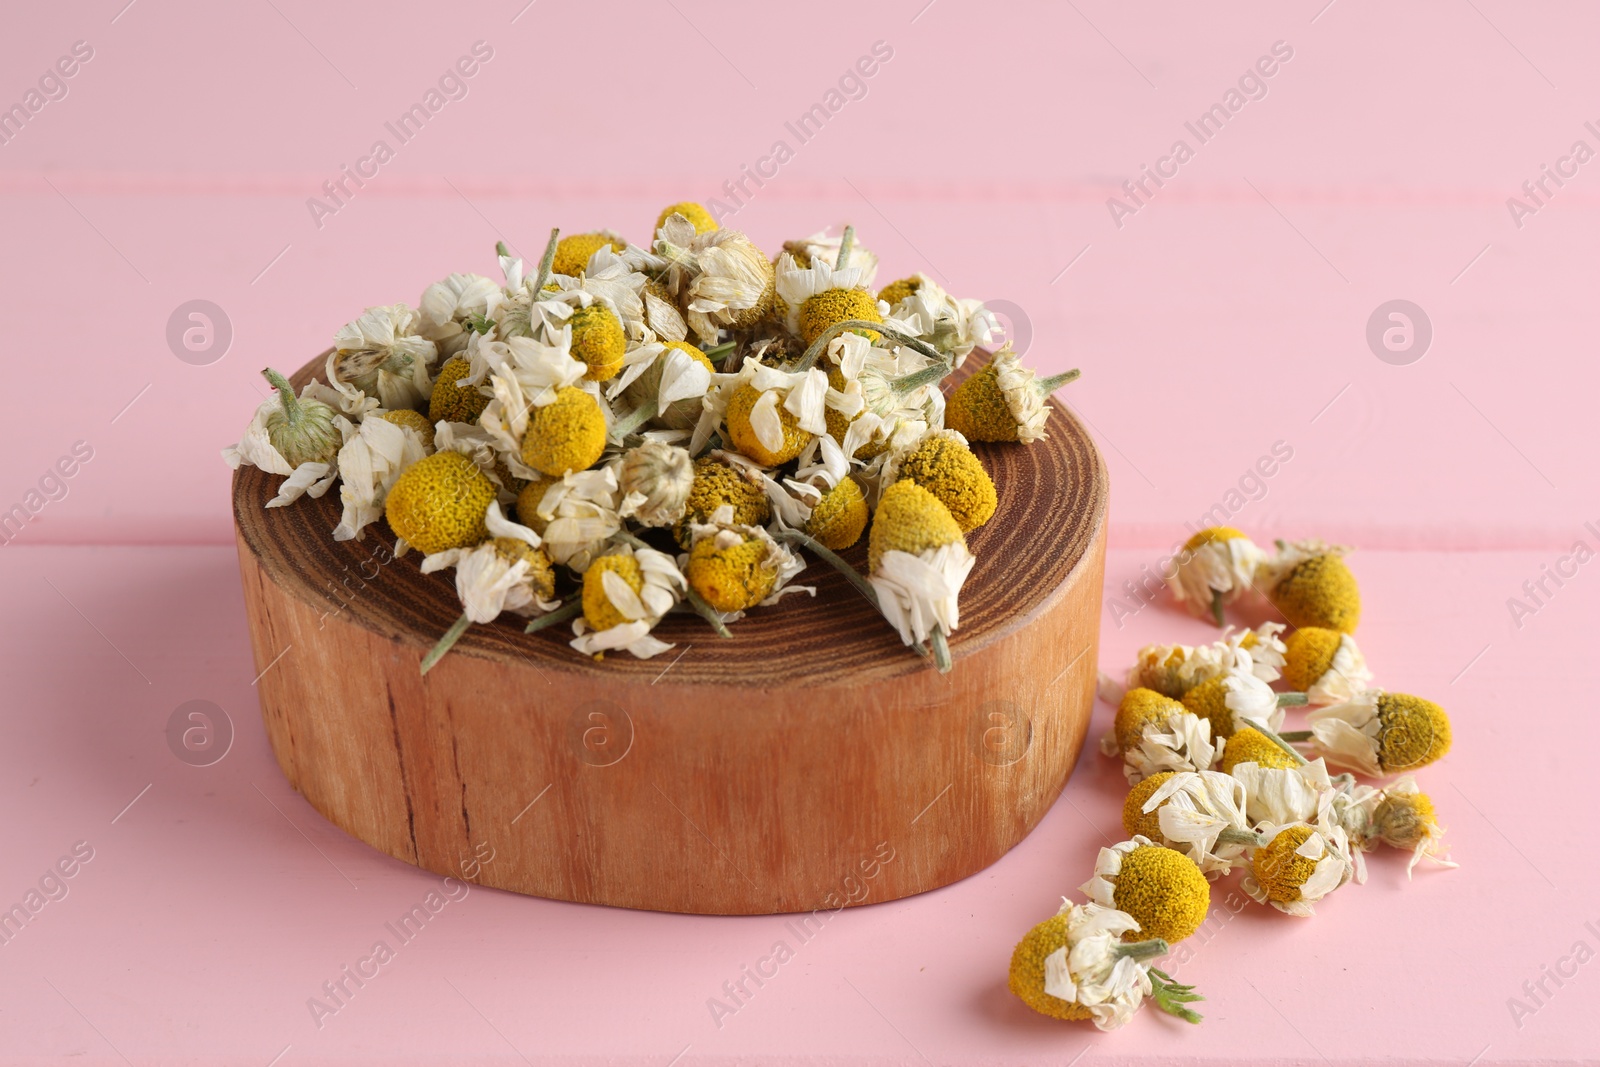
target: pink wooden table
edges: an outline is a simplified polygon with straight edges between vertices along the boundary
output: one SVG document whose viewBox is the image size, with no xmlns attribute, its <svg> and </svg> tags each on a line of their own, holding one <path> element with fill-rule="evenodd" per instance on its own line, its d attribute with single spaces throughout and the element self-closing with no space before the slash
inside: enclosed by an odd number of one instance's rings
<svg viewBox="0 0 1600 1067">
<path fill-rule="evenodd" d="M 0 907 L 53 894 L 0 948 L 0 1062 L 20 1064 L 913 1063 L 1580 1063 L 1600 1060 L 1593 1022 L 1600 999 L 1600 859 L 1585 835 L 1599 728 L 1590 710 L 1600 571 L 1560 563 L 1577 541 L 1600 550 L 1592 412 L 1600 172 L 1574 142 L 1600 152 L 1594 13 L 1577 5 L 1296 3 L 1130 10 L 1118 5 L 826 4 L 758 17 L 732 3 L 395 5 L 384 16 L 298 0 L 246 5 L 103 0 L 13 12 L 0 45 L 0 105 L 40 103 L 0 132 L 1 270 L 10 327 L 0 506 L 37 512 L 2 547 Z M 1148 1011 L 1114 1035 L 1034 1017 L 1003 989 L 1010 944 L 1086 878 L 1124 794 L 1117 769 L 1091 752 L 1040 829 L 996 866 L 941 892 L 841 913 L 802 945 L 783 918 L 690 918 L 574 906 L 473 888 L 402 945 L 387 926 L 442 886 L 323 823 L 278 774 L 258 718 L 219 447 L 236 438 L 259 394 L 261 365 L 298 366 L 366 304 L 409 299 L 448 270 L 490 271 L 497 236 L 528 254 L 549 228 L 615 227 L 640 240 L 661 204 L 716 195 L 784 140 L 793 152 L 731 219 L 765 246 L 849 219 L 884 260 L 883 280 L 923 268 L 956 292 L 1006 302 L 1040 369 L 1085 368 L 1068 397 L 1097 433 L 1115 484 L 1101 664 L 1118 670 L 1144 642 L 1204 639 L 1208 630 L 1162 603 L 1131 614 L 1123 590 L 1197 519 L 1218 509 L 1257 537 L 1319 536 L 1352 544 L 1367 603 L 1360 640 L 1384 683 L 1440 699 L 1457 724 L 1454 753 L 1424 774 L 1463 867 L 1406 877 L 1397 853 L 1374 856 L 1370 884 L 1340 892 L 1308 923 L 1227 905 L 1177 969 L 1207 994 L 1205 1025 L 1187 1028 Z M 472 76 L 447 81 L 440 109 L 319 227 L 307 205 L 482 40 Z M 223 708 L 234 735 L 221 761 L 191 767 L 168 748 L 168 720 L 195 699 Z M 168 320 L 193 299 L 220 306 L 231 329 L 228 347 L 175 355 Z M 1425 352 L 1369 346 L 1368 319 L 1393 299 L 1422 308 L 1432 332 Z M 783 939 L 795 956 L 733 1015 L 707 1005 Z M 397 950 L 335 1013 L 307 1008 L 381 939 Z M 1187 128 L 1233 88 L 1241 104 L 1204 143 Z M 834 88 L 838 105 L 804 143 L 788 128 Z M 1148 165 L 1172 175 L 1132 200 L 1119 187 Z M 1293 452 L 1269 480 L 1247 474 L 1276 444 Z M 937 807 L 906 832 L 939 833 Z"/>
</svg>

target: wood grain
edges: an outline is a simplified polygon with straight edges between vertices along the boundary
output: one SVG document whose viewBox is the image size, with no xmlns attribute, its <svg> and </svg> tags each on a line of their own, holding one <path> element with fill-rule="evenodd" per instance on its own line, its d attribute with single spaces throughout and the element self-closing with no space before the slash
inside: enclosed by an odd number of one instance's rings
<svg viewBox="0 0 1600 1067">
<path fill-rule="evenodd" d="M 1082 746 L 1094 693 L 1108 485 L 1104 467 L 1082 424 L 1053 402 L 1045 442 L 975 447 L 1000 490 L 997 515 L 968 539 L 978 561 L 961 595 L 961 627 L 950 641 L 956 669 L 943 677 L 905 647 L 873 608 L 836 573 L 813 559 L 800 581 L 817 586 L 817 597 L 791 596 L 742 620 L 725 641 L 695 615 L 669 615 L 655 632 L 677 648 L 647 662 L 614 653 L 598 664 L 570 650 L 565 626 L 526 636 L 513 620 L 473 628 L 425 679 L 420 659 L 460 613 L 450 574 L 422 575 L 415 555 L 392 559 L 393 535 L 380 523 L 360 542 L 333 542 L 338 493 L 266 511 L 279 479 L 250 467 L 237 472 L 233 492 L 240 559 L 265 724 L 284 775 L 327 818 L 377 849 L 429 870 L 537 896 L 669 911 L 734 915 L 802 911 L 898 898 L 950 883 L 990 865 L 1029 832 L 1058 795 Z M 297 386 L 321 370 L 321 356 L 294 376 Z M 845 556 L 865 570 L 865 539 Z"/>
</svg>

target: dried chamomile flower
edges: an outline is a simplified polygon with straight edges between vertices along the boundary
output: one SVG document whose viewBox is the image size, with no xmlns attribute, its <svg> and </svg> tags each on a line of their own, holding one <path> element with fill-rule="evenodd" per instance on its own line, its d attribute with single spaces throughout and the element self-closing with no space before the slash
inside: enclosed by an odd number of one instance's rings
<svg viewBox="0 0 1600 1067">
<path fill-rule="evenodd" d="M 604 304 L 597 302 L 574 310 L 568 324 L 571 330 L 571 355 L 586 365 L 585 380 L 604 381 L 613 378 L 622 370 L 628 342 L 617 314 Z"/>
<path fill-rule="evenodd" d="M 894 455 L 889 462 L 892 473 L 886 472 L 885 479 L 908 479 L 928 490 L 946 506 L 965 534 L 979 527 L 992 517 L 997 507 L 998 497 L 994 483 L 962 436 L 956 430 L 933 431 L 914 446 Z"/>
<path fill-rule="evenodd" d="M 657 550 L 621 545 L 594 559 L 583 572 L 582 616 L 574 620 L 571 647 L 584 654 L 602 657 L 605 651 L 620 649 L 644 660 L 674 646 L 652 636 L 650 630 L 683 596 L 686 581 L 671 557 Z"/>
<path fill-rule="evenodd" d="M 676 535 L 679 545 L 687 549 L 691 538 L 688 524 L 708 522 L 717 511 L 725 505 L 732 508 L 732 522 L 753 526 L 764 526 L 771 518 L 770 504 L 760 476 L 733 462 L 721 451 L 715 451 L 694 461 L 694 477 L 684 518 L 677 527 Z"/>
<path fill-rule="evenodd" d="M 617 482 L 623 496 L 618 512 L 622 518 L 631 518 L 646 527 L 673 526 L 683 518 L 694 481 L 693 461 L 686 449 L 655 440 L 647 440 L 623 454 L 617 465 Z"/>
<path fill-rule="evenodd" d="M 716 220 L 704 206 L 697 202 L 679 202 L 664 208 L 656 220 L 655 231 L 659 231 L 673 214 L 680 215 L 693 226 L 695 233 L 704 234 L 720 228 Z"/>
<path fill-rule="evenodd" d="M 419 334 L 435 343 L 439 356 L 448 357 L 464 349 L 473 332 L 488 328 L 490 314 L 504 298 L 504 292 L 499 284 L 481 275 L 453 273 L 427 287 L 419 302 Z"/>
<path fill-rule="evenodd" d="M 719 229 L 697 234 L 692 223 L 680 214 L 667 217 L 658 231 L 653 251 L 669 263 L 662 281 L 675 297 L 688 325 L 703 344 L 715 344 L 722 329 L 744 329 L 760 322 L 771 308 L 775 293 L 774 266 L 742 231 Z"/>
<path fill-rule="evenodd" d="M 1128 671 L 1126 682 L 1127 688 L 1145 688 L 1177 700 L 1201 682 L 1220 676 L 1237 663 L 1234 650 L 1222 642 L 1195 647 L 1180 644 L 1166 645 L 1152 644 L 1141 648 L 1133 665 Z"/>
<path fill-rule="evenodd" d="M 576 277 L 585 271 L 593 254 L 603 247 L 619 252 L 626 248 L 626 242 L 617 235 L 608 231 L 570 235 L 559 240 L 551 270 L 556 274 Z"/>
<path fill-rule="evenodd" d="M 709 524 L 694 524 L 690 526 L 692 540 L 683 571 L 690 587 L 714 610 L 725 615 L 741 613 L 756 605 L 776 602 L 785 590 L 816 592 L 808 587 L 789 587 L 789 582 L 806 567 L 804 560 L 761 528 L 736 524 L 726 520 L 733 510 L 725 505 L 719 512 L 719 520 Z"/>
<path fill-rule="evenodd" d="M 1124 1026 L 1153 988 L 1150 971 L 1144 961 L 1165 954 L 1169 947 L 1158 939 L 1129 943 L 1123 940 L 1124 935 L 1138 930 L 1139 923 L 1126 913 L 1094 903 L 1074 905 L 1064 900 L 1060 913 L 1033 927 L 1015 947 L 1009 969 L 1008 987 L 1024 1003 L 1041 1014 L 1064 1020 L 1091 1019 L 1099 1030 L 1113 1030 Z"/>
<path fill-rule="evenodd" d="M 825 492 L 819 502 L 813 507 L 804 527 L 806 533 L 828 549 L 838 551 L 848 548 L 857 542 L 866 528 L 870 515 L 860 483 L 852 477 L 846 477 L 831 489 Z"/>
<path fill-rule="evenodd" d="M 433 453 L 408 466 L 390 488 L 385 499 L 385 513 L 391 529 L 409 545 L 428 555 L 449 549 L 471 547 L 487 539 L 486 514 L 489 505 L 496 500 L 496 486 L 467 455 L 452 450 Z"/>
<path fill-rule="evenodd" d="M 786 326 L 789 332 L 799 336 L 808 346 L 830 327 L 853 320 L 882 323 L 876 297 L 866 289 L 862 270 L 857 267 L 835 268 L 832 261 L 812 258 L 809 268 L 800 267 L 792 255 L 785 253 L 779 260 L 776 270 L 777 293 L 789 305 Z M 882 336 L 875 331 L 863 330 L 862 334 L 875 343 Z"/>
<path fill-rule="evenodd" d="M 330 405 L 307 394 L 304 399 L 297 398 L 288 380 L 278 372 L 268 368 L 261 372 L 277 392 L 277 404 L 266 412 L 263 423 L 268 442 L 292 469 L 308 463 L 327 463 L 331 461 L 342 443 L 342 434 L 336 422 L 340 414 Z"/>
<path fill-rule="evenodd" d="M 959 625 L 958 595 L 976 560 L 968 550 L 959 525 L 937 497 L 912 481 L 901 481 L 884 491 L 873 519 L 869 539 L 869 581 L 878 594 L 880 609 L 907 645 L 927 640 L 935 629 L 949 636 Z"/>
<path fill-rule="evenodd" d="M 1364 848 L 1380 842 L 1412 853 L 1407 869 L 1409 878 L 1420 859 L 1426 858 L 1439 865 L 1452 868 L 1459 865 L 1448 859 L 1448 850 L 1443 841 L 1444 829 L 1438 822 L 1435 808 L 1430 798 L 1420 791 L 1413 776 L 1407 775 L 1400 778 L 1382 791 L 1372 812 L 1363 843 Z"/>
<path fill-rule="evenodd" d="M 1210 901 L 1209 883 L 1197 864 L 1179 851 L 1154 844 L 1148 837 L 1138 836 L 1099 851 L 1092 878 L 1079 888 L 1091 902 L 1126 913 L 1138 923 L 1138 932 L 1173 944 L 1193 934 L 1206 919 Z"/>
<path fill-rule="evenodd" d="M 1288 544 L 1279 541 L 1277 553 L 1264 561 L 1258 574 L 1259 584 L 1273 604 L 1295 628 L 1319 627 L 1353 634 L 1360 618 L 1360 597 L 1358 584 L 1341 556 L 1348 550 L 1341 546 L 1328 546 L 1319 541 L 1302 541 Z"/>
<path fill-rule="evenodd" d="M 825 433 L 824 403 L 828 387 L 826 373 L 815 368 L 803 373 L 791 373 L 747 361 L 736 379 L 723 386 L 723 393 L 727 398 L 723 418 L 730 442 L 738 451 L 765 466 L 775 466 L 796 458 L 816 434 Z"/>
<path fill-rule="evenodd" d="M 554 562 L 568 566 L 576 572 L 583 572 L 594 555 L 607 550 L 610 541 L 624 526 L 619 514 L 620 494 L 614 465 L 569 474 L 551 480 L 537 500 L 532 502 L 532 514 L 518 513 L 521 520 L 538 531 L 543 539 L 543 546 Z"/>
<path fill-rule="evenodd" d="M 418 332 L 423 323 L 418 313 L 403 303 L 368 308 L 360 317 L 342 327 L 334 336 L 334 349 L 329 355 L 324 369 L 330 385 L 353 403 L 359 403 L 363 396 L 374 398 L 386 409 L 419 407 L 430 394 L 429 366 L 437 359 L 437 345 Z"/>
<path fill-rule="evenodd" d="M 1266 556 L 1245 534 L 1231 527 L 1212 527 L 1198 532 L 1187 541 L 1176 562 L 1175 574 L 1170 583 L 1174 597 L 1192 614 L 1197 616 L 1210 615 L 1220 627 L 1223 623 L 1223 606 L 1237 600 L 1253 587 L 1257 567 Z"/>
<path fill-rule="evenodd" d="M 1181 703 L 1149 689 L 1136 687 L 1127 690 L 1120 700 L 1111 732 L 1102 744 L 1102 751 L 1111 756 L 1129 750 L 1137 746 L 1147 726 L 1165 727 L 1172 716 L 1182 716 L 1188 709 Z"/>
<path fill-rule="evenodd" d="M 1285 826 L 1263 825 L 1259 829 L 1270 841 L 1252 855 L 1250 872 L 1241 882 L 1241 888 L 1257 902 L 1270 904 L 1284 913 L 1299 917 L 1311 917 L 1314 913 L 1314 904 L 1354 878 L 1354 863 L 1346 831 L 1324 818 L 1315 823 L 1301 822 Z"/>
<path fill-rule="evenodd" d="M 1373 689 L 1357 693 L 1344 703 L 1314 709 L 1307 715 L 1310 737 L 1317 751 L 1334 764 L 1376 777 L 1417 769 L 1446 755 L 1451 747 L 1451 728 L 1447 714 L 1438 704 L 1418 697 Z"/>
<path fill-rule="evenodd" d="M 420 565 L 424 574 L 454 566 L 456 588 L 467 618 L 473 623 L 490 623 L 505 611 L 525 616 L 549 612 L 559 606 L 554 597 L 554 574 L 550 559 L 541 546 L 541 538 L 528 527 L 506 520 L 497 502 L 490 503 L 484 519 L 489 539 L 471 548 L 453 548 L 428 555 Z"/>
<path fill-rule="evenodd" d="M 650 279 L 640 271 L 627 253 L 617 254 L 607 245 L 594 251 L 583 274 L 577 278 L 555 273 L 541 298 L 537 310 L 547 331 L 559 321 L 570 322 L 577 311 L 599 304 L 616 316 L 626 337 L 635 342 L 646 340 L 648 322 L 644 294 Z M 563 320 L 563 304 L 569 310 Z"/>
<path fill-rule="evenodd" d="M 1275 730 L 1281 726 L 1284 717 L 1283 704 L 1304 703 L 1304 697 L 1298 694 L 1278 694 L 1251 672 L 1235 668 L 1201 683 L 1184 694 L 1182 702 L 1187 709 L 1211 721 L 1213 735 L 1228 738 L 1250 721 L 1262 721 Z"/>
<path fill-rule="evenodd" d="M 1335 787 L 1322 758 L 1310 761 L 1297 760 L 1281 749 L 1275 754 L 1262 747 L 1254 753 L 1259 760 L 1240 760 L 1227 772 L 1244 785 L 1247 798 L 1246 813 L 1252 823 L 1282 825 L 1297 822 L 1313 822 Z M 1247 731 L 1242 731 L 1229 741 L 1229 750 Z M 1272 748 L 1278 747 L 1268 740 Z"/>
<path fill-rule="evenodd" d="M 1287 647 L 1281 635 L 1287 628 L 1284 624 L 1270 621 L 1265 621 L 1253 630 L 1245 629 L 1234 635 L 1229 629 L 1225 631 L 1224 641 L 1249 653 L 1251 658 L 1251 672 L 1262 681 L 1270 683 L 1280 679 L 1286 660 Z"/>
<path fill-rule="evenodd" d="M 324 411 L 333 412 L 327 400 L 336 400 L 340 395 L 316 382 L 308 383 L 298 399 L 287 393 L 285 384 L 275 396 L 259 405 L 238 444 L 223 448 L 222 455 L 232 470 L 249 465 L 286 478 L 266 507 L 279 507 L 292 503 L 303 495 L 320 498 L 340 475 L 334 460 L 342 440 L 355 431 L 349 419 L 334 411 L 327 421 L 334 434 L 325 459 L 297 464 L 291 462 L 274 443 L 268 427 L 269 418 L 277 425 L 279 439 L 286 445 L 292 445 L 297 455 L 323 453 L 321 429 Z M 291 400 L 297 414 L 291 431 L 283 420 Z M 269 382 L 277 373 L 268 371 Z"/>
<path fill-rule="evenodd" d="M 1224 739 L 1212 739 L 1210 722 L 1184 710 L 1181 714 L 1170 714 L 1164 722 L 1146 722 L 1136 743 L 1122 750 L 1124 776 L 1131 785 L 1159 771 L 1206 771 L 1217 764 L 1219 756 L 1225 749 Z"/>
<path fill-rule="evenodd" d="M 1076 370 L 1038 380 L 1033 371 L 1023 366 L 1008 343 L 985 366 L 959 385 L 948 399 L 945 420 L 947 426 L 960 432 L 970 441 L 1031 443 L 1044 438 L 1048 412 L 1045 398 L 1078 375 Z"/>
<path fill-rule="evenodd" d="M 652 405 L 647 422 L 666 429 L 687 430 L 695 426 L 703 410 L 702 399 L 710 388 L 716 368 L 702 350 L 687 342 L 679 340 L 644 344 L 628 352 L 623 373 L 608 389 L 607 397 L 614 400 L 620 395 L 623 403 L 636 411 Z"/>
<path fill-rule="evenodd" d="M 1308 702 L 1314 706 L 1343 703 L 1365 689 L 1373 676 L 1352 635 L 1320 627 L 1305 627 L 1294 632 L 1286 640 L 1287 652 L 1283 678 L 1292 689 L 1305 692 Z"/>
<path fill-rule="evenodd" d="M 819 261 L 835 267 L 838 263 L 838 258 L 845 239 L 843 234 L 834 237 L 825 231 L 820 231 L 806 238 L 784 242 L 782 252 L 790 255 L 802 269 L 812 266 Z M 859 284 L 870 288 L 875 280 L 879 262 L 878 257 L 857 240 L 852 230 L 850 234 L 850 249 L 844 267 L 858 270 Z"/>
<path fill-rule="evenodd" d="M 1125 801 L 1121 818 L 1126 833 L 1137 839 L 1147 838 L 1184 854 L 1205 874 L 1225 872 L 1245 862 L 1246 852 L 1262 844 L 1246 819 L 1246 787 L 1234 777 L 1214 771 L 1161 771 L 1133 785 Z"/>
<path fill-rule="evenodd" d="M 428 405 L 428 419 L 434 423 L 441 421 L 468 423 L 476 422 L 492 398 L 468 380 L 472 370 L 471 360 L 459 355 L 450 358 L 442 365 L 432 387 Z"/>
<path fill-rule="evenodd" d="M 527 428 L 521 444 L 521 460 L 530 468 L 544 474 L 556 476 L 589 468 L 599 459 L 604 450 L 607 436 L 605 415 L 595 397 L 579 388 L 569 386 L 559 390 L 551 403 L 535 407 L 527 414 Z"/>
<path fill-rule="evenodd" d="M 341 479 L 340 496 L 342 507 L 341 521 L 332 534 L 335 541 L 361 539 L 365 528 L 383 516 L 385 499 L 390 488 L 406 469 L 432 451 L 435 430 L 420 413 L 407 409 L 365 419 L 339 451 L 338 466 Z M 389 416 L 410 416 L 403 420 Z"/>
<path fill-rule="evenodd" d="M 949 358 L 953 367 L 959 368 L 975 347 L 993 343 L 999 334 L 999 320 L 977 299 L 955 299 L 935 282 L 919 273 L 908 279 L 894 283 L 879 292 L 878 299 L 891 306 L 886 322 L 926 342 Z"/>
<path fill-rule="evenodd" d="M 435 446 L 435 421 L 412 409 L 399 409 L 399 410 L 376 413 L 380 418 L 403 428 L 414 431 L 424 447 L 424 451 L 432 451 Z"/>
<path fill-rule="evenodd" d="M 1239 765 L 1248 762 L 1255 763 L 1265 768 L 1296 768 L 1305 762 L 1284 749 L 1254 726 L 1244 726 L 1236 731 L 1229 739 L 1218 766 L 1223 773 L 1232 774 Z"/>
</svg>

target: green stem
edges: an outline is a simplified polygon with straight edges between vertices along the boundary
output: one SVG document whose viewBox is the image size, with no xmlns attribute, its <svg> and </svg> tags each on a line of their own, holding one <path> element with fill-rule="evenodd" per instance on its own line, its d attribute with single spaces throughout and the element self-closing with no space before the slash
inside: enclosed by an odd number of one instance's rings
<svg viewBox="0 0 1600 1067">
<path fill-rule="evenodd" d="M 421 661 L 421 674 L 426 675 L 439 660 L 450 651 L 471 624 L 471 618 L 464 612 Z"/>
<path fill-rule="evenodd" d="M 1242 844 L 1254 848 L 1259 848 L 1265 844 L 1261 836 L 1254 832 L 1246 830 L 1240 830 L 1229 827 L 1220 831 L 1217 839 L 1219 843 Z"/>
<path fill-rule="evenodd" d="M 841 557 L 802 531 L 789 529 L 772 532 L 774 538 L 802 545 L 839 571 L 876 608 L 880 606 L 877 592 L 868 581 L 850 564 Z"/>
<path fill-rule="evenodd" d="M 613 423 L 610 434 L 619 439 L 655 417 L 659 413 L 656 400 L 646 400 L 636 409 Z"/>
<path fill-rule="evenodd" d="M 1212 592 L 1211 611 L 1216 624 L 1220 629 L 1224 624 L 1224 615 L 1223 592 L 1219 590 L 1213 589 Z"/>
<path fill-rule="evenodd" d="M 722 358 L 731 353 L 737 347 L 737 341 L 730 340 L 704 350 L 703 354 L 710 360 L 714 362 L 720 362 Z"/>
<path fill-rule="evenodd" d="M 1184 1005 L 1206 998 L 1193 992 L 1194 986 L 1177 983 L 1170 975 L 1154 967 L 1149 967 L 1146 972 L 1152 983 L 1152 998 L 1161 1010 L 1192 1024 L 1199 1024 L 1203 1016 Z"/>
<path fill-rule="evenodd" d="M 935 363 L 919 371 L 890 380 L 890 384 L 898 393 L 908 394 L 923 386 L 938 383 L 951 372 L 949 366 L 942 363 Z"/>
<path fill-rule="evenodd" d="M 942 627 L 935 626 L 931 633 L 931 644 L 935 666 L 939 673 L 944 674 L 948 673 L 954 668 L 947 639 Z"/>
<path fill-rule="evenodd" d="M 1277 695 L 1277 703 L 1280 708 L 1294 706 L 1304 706 L 1308 704 L 1308 696 L 1302 692 L 1284 692 Z"/>
<path fill-rule="evenodd" d="M 534 294 L 541 292 L 549 280 L 557 248 L 560 232 L 559 228 L 552 228 L 547 246 L 539 263 L 535 284 L 532 290 Z"/>
<path fill-rule="evenodd" d="M 1078 368 L 1048 378 L 1036 379 L 1035 384 L 1041 396 L 1048 397 L 1061 387 L 1078 378 L 1081 372 Z"/>
<path fill-rule="evenodd" d="M 1308 731 L 1296 732 L 1287 736 L 1279 734 L 1271 729 L 1263 722 L 1255 720 L 1247 720 L 1249 726 L 1265 736 L 1294 758 L 1299 766 L 1307 765 L 1309 761 L 1296 749 L 1289 742 L 1290 737 L 1300 740 L 1309 739 L 1310 735 Z"/>
<path fill-rule="evenodd" d="M 575 617 L 582 612 L 581 597 L 574 596 L 574 598 L 550 612 L 530 620 L 523 631 L 530 634 L 555 625 Z"/>
<path fill-rule="evenodd" d="M 879 322 L 864 320 L 847 320 L 828 327 L 811 344 L 793 368 L 796 372 L 806 370 L 815 364 L 827 345 L 841 333 L 851 330 L 869 330 L 889 337 L 898 343 L 910 348 L 929 358 L 949 366 L 949 357 L 916 337 Z"/>
<path fill-rule="evenodd" d="M 286 417 L 290 424 L 297 423 L 301 416 L 300 404 L 289 381 L 279 372 L 269 367 L 261 372 L 272 387 L 278 392 Z"/>
<path fill-rule="evenodd" d="M 708 622 L 721 638 L 732 638 L 733 636 L 721 619 L 720 614 L 692 588 L 686 588 L 686 599 L 693 610 Z"/>
<path fill-rule="evenodd" d="M 1300 741 L 1307 741 L 1311 740 L 1313 736 L 1312 731 L 1308 730 L 1301 730 L 1299 731 L 1288 731 L 1278 735 L 1281 740 L 1285 742 Z"/>
<path fill-rule="evenodd" d="M 855 234 L 853 226 L 847 224 L 842 235 L 840 249 L 836 261 L 835 270 L 843 270 L 848 264 L 853 249 Z"/>
<path fill-rule="evenodd" d="M 1140 961 L 1159 957 L 1168 954 L 1170 947 L 1165 940 L 1157 938 L 1142 941 L 1123 943 L 1114 947 L 1112 951 L 1114 955 L 1120 958 L 1130 958 L 1136 961 Z"/>
</svg>

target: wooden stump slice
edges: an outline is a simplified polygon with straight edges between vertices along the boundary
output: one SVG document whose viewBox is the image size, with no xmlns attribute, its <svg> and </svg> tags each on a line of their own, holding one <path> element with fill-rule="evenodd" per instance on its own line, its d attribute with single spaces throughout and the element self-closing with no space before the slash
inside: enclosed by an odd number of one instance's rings
<svg viewBox="0 0 1600 1067">
<path fill-rule="evenodd" d="M 394 535 L 380 522 L 360 541 L 334 542 L 339 493 L 266 510 L 280 478 L 246 466 L 232 486 L 241 570 L 266 730 L 285 777 L 331 822 L 383 852 L 433 872 L 534 896 L 664 911 L 716 914 L 800 912 L 896 899 L 949 884 L 991 865 L 1032 829 L 1064 788 L 1084 740 L 1094 699 L 1108 491 L 1105 468 L 1083 425 L 1052 400 L 1046 441 L 974 447 L 999 489 L 998 513 L 967 539 L 978 561 L 961 594 L 960 628 L 949 641 L 956 667 L 944 676 L 908 649 L 872 606 L 831 568 L 812 557 L 798 581 L 817 589 L 753 611 L 722 640 L 695 614 L 670 614 L 654 632 L 677 647 L 649 661 L 613 652 L 597 663 L 571 650 L 567 625 L 527 635 L 514 617 L 472 628 L 424 679 L 419 661 L 461 613 L 450 571 L 423 576 L 417 554 L 393 558 Z M 322 370 L 322 356 L 294 376 L 297 388 Z M 865 572 L 866 537 L 845 556 Z"/>
</svg>

